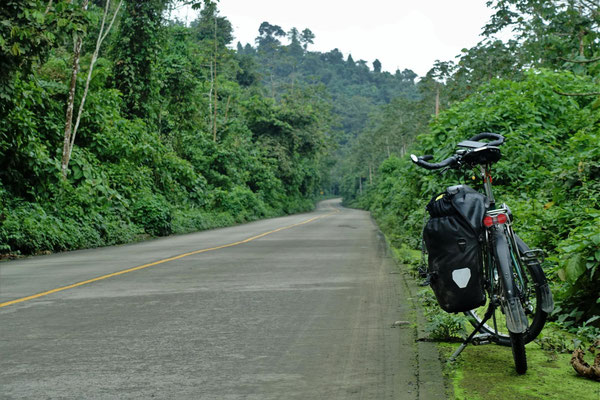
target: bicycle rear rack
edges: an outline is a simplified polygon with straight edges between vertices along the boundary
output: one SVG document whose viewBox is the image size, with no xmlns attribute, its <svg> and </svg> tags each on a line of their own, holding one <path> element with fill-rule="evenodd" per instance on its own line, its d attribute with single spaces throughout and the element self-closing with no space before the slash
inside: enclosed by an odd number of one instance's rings
<svg viewBox="0 0 600 400">
<path fill-rule="evenodd" d="M 535 263 L 540 263 L 544 262 L 545 258 L 545 255 L 543 250 L 539 249 L 534 249 L 523 252 L 522 255 L 521 259 L 524 263 L 528 264 Z"/>
</svg>

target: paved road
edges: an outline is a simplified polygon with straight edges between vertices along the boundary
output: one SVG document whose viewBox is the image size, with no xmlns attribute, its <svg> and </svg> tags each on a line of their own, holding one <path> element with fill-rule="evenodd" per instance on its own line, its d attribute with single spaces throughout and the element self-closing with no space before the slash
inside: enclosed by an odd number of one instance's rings
<svg viewBox="0 0 600 400">
<path fill-rule="evenodd" d="M 255 222 L 249 224 L 123 246 L 73 252 L 0 263 L 0 398 L 55 399 L 150 399 L 423 399 L 443 396 L 439 367 L 431 347 L 417 341 L 416 315 L 408 286 L 386 254 L 384 243 L 367 212 L 342 208 L 336 200 L 321 203 L 315 212 Z M 392 327 L 395 321 L 407 321 L 399 326 Z"/>
</svg>

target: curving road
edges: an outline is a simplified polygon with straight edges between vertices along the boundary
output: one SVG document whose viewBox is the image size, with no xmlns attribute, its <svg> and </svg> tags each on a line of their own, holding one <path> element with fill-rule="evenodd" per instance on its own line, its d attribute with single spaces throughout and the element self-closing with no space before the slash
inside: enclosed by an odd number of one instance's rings
<svg viewBox="0 0 600 400">
<path fill-rule="evenodd" d="M 421 315 L 414 310 L 413 292 L 387 254 L 383 239 L 367 212 L 342 208 L 337 199 L 320 203 L 315 212 L 266 220 L 228 228 L 165 238 L 131 245 L 71 252 L 0 263 L 0 399 L 9 399 L 347 399 L 443 399 L 444 389 L 434 345 L 416 341 Z"/>
</svg>

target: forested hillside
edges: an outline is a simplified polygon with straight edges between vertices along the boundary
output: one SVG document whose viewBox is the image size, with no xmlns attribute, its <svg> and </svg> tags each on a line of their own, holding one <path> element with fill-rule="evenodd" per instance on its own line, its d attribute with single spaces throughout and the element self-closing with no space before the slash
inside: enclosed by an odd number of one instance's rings
<svg viewBox="0 0 600 400">
<path fill-rule="evenodd" d="M 197 18 L 189 27 L 166 19 L 169 1 L 8 1 L 1 7 L 0 110 L 0 253 L 25 254 L 120 243 L 143 237 L 191 231 L 310 209 L 321 188 L 322 164 L 330 143 L 329 132 L 332 126 L 331 103 L 317 94 L 318 88 L 296 86 L 293 90 L 281 90 L 277 99 L 265 95 L 257 78 L 258 72 L 234 51 L 226 47 L 232 40 L 232 26 L 211 1 L 202 4 Z"/>
<path fill-rule="evenodd" d="M 331 96 L 333 111 L 339 117 L 340 127 L 345 136 L 342 143 L 350 137 L 354 137 L 365 125 L 369 114 L 375 110 L 376 106 L 387 104 L 394 99 L 401 97 L 413 100 L 419 98 L 415 83 L 416 74 L 408 68 L 402 71 L 398 70 L 393 74 L 383 71 L 381 63 L 376 59 L 371 66 L 364 60 L 354 61 L 351 54 L 345 57 L 337 48 L 325 53 L 309 51 L 308 47 L 316 39 L 314 34 L 307 28 L 301 32 L 293 26 L 287 33 L 279 26 L 264 22 L 259 27 L 259 35 L 256 39 L 257 46 L 237 44 L 237 53 L 254 61 L 259 67 L 259 71 L 268 94 L 275 97 L 286 91 L 298 86 L 323 85 Z M 290 43 L 282 45 L 282 40 Z"/>
<path fill-rule="evenodd" d="M 338 161 L 346 158 L 348 145 L 366 128 L 371 116 L 380 114 L 382 107 L 394 102 L 389 109 L 391 113 L 411 105 L 423 96 L 418 91 L 416 81 L 417 76 L 411 69 L 397 70 L 392 74 L 382 70 L 382 65 L 376 58 L 370 66 L 366 60 L 354 60 L 350 53 L 346 58 L 337 48 L 325 53 L 308 50 L 310 45 L 317 39 L 308 27 L 300 31 L 293 27 L 286 32 L 281 26 L 263 22 L 259 27 L 255 45 L 237 43 L 237 53 L 246 65 L 256 65 L 259 78 L 263 85 L 263 94 L 277 99 L 284 93 L 293 92 L 299 87 L 308 87 L 321 88 L 320 95 L 326 97 L 330 103 L 335 123 L 331 132 L 334 146 L 330 150 L 330 168 L 326 171 L 324 189 L 338 195 L 346 171 L 341 170 L 342 166 Z M 370 169 L 376 169 L 376 160 L 369 160 Z M 393 140 L 403 141 L 400 137 L 394 137 Z M 388 141 L 388 148 L 395 144 Z"/>
</svg>

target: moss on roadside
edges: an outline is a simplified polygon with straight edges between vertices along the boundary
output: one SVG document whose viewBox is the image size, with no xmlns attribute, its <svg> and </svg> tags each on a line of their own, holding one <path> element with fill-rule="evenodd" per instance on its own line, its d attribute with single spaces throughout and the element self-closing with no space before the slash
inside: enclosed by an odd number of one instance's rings
<svg viewBox="0 0 600 400">
<path fill-rule="evenodd" d="M 600 383 L 578 376 L 569 363 L 571 355 L 544 351 L 535 342 L 526 346 L 528 364 L 529 368 L 525 375 L 517 375 L 515 371 L 510 347 L 506 347 L 494 345 L 470 346 L 465 349 L 456 363 L 446 365 L 445 370 L 454 388 L 454 398 L 458 400 L 503 400 L 508 399 L 529 400 L 539 399 L 550 400 L 579 399 L 600 400 Z M 440 346 L 443 357 L 449 358 L 458 345 L 443 342 Z"/>
</svg>

